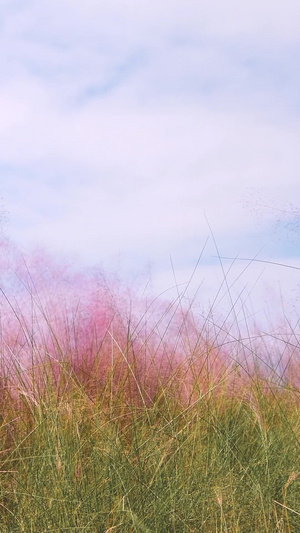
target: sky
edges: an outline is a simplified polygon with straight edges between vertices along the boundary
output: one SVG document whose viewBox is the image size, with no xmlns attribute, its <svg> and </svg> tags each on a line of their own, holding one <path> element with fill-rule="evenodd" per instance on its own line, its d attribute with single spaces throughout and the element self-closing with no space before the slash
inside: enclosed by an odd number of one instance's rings
<svg viewBox="0 0 300 533">
<path fill-rule="evenodd" d="M 258 314 L 264 312 L 270 298 L 283 308 L 282 292 L 292 314 L 300 301 L 299 270 L 246 260 L 259 259 L 300 267 L 300 164 L 299 145 L 300 123 L 300 3 L 296 0 L 243 0 L 175 0 L 162 2 L 141 0 L 2 0 L 0 7 L 0 193 L 6 234 L 24 250 L 41 245 L 53 252 L 72 254 L 74 260 L 118 270 L 128 277 L 148 276 L 152 289 L 159 292 L 189 281 L 200 256 L 200 261 L 191 284 L 199 288 L 204 301 L 212 302 L 226 276 L 225 294 L 232 285 L 230 298 L 241 297 L 244 303 L 254 300 Z"/>
</svg>

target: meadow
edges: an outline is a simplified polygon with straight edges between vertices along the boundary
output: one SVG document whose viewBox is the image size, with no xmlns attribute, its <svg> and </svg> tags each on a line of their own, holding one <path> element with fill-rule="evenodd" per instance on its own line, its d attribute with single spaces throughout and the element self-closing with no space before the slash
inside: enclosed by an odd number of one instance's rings
<svg viewBox="0 0 300 533">
<path fill-rule="evenodd" d="M 91 533 L 182 533 L 296 533 L 300 531 L 300 366 L 298 318 L 268 335 L 259 331 L 240 331 L 238 322 L 215 321 L 213 310 L 205 315 L 195 312 L 184 290 L 171 300 L 138 296 L 114 279 L 108 280 L 98 271 L 77 271 L 72 265 L 55 260 L 43 252 L 37 252 L 26 259 L 4 243 L 1 249 L 0 290 L 0 533 L 86 532 Z"/>
</svg>

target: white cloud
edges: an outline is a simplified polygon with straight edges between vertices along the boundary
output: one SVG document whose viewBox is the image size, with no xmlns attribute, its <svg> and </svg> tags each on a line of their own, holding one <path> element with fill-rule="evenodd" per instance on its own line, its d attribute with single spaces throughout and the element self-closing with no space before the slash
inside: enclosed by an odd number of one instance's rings
<svg viewBox="0 0 300 533">
<path fill-rule="evenodd" d="M 175 25 L 185 28 L 190 33 L 194 31 L 205 35 L 220 36 L 242 36 L 247 32 L 251 34 L 256 31 L 258 35 L 270 35 L 290 39 L 294 37 L 298 38 L 297 16 L 300 11 L 299 3 L 295 0 L 280 0 L 260 2 L 259 0 L 247 1 L 242 3 L 237 0 L 231 0 L 225 3 L 220 0 L 178 0 L 162 2 L 151 2 L 147 0 L 111 0 L 107 2 L 99 2 L 95 0 L 87 0 L 83 3 L 79 0 L 46 0 L 42 3 L 37 0 L 29 2 L 20 2 L 16 5 L 22 6 L 17 14 L 10 6 L 14 2 L 9 2 L 6 9 L 12 14 L 6 24 L 7 30 L 13 34 L 17 31 L 24 31 L 29 27 L 40 31 L 41 35 L 46 35 L 50 28 L 52 33 L 57 32 L 61 39 L 69 37 L 75 31 L 75 37 L 81 37 L 87 38 L 95 33 L 99 34 L 99 30 L 106 30 L 106 33 L 126 35 L 130 32 L 132 39 L 152 33 L 154 28 L 169 28 Z"/>
<path fill-rule="evenodd" d="M 299 50 L 298 24 L 300 5 L 295 1 L 257 2 L 176 0 L 172 2 L 112 1 L 46 0 L 3 4 L 0 101 L 0 164 L 2 168 L 1 188 L 10 216 L 11 233 L 22 243 L 43 242 L 53 249 L 78 250 L 92 260 L 113 257 L 120 252 L 140 261 L 157 260 L 160 265 L 165 264 L 169 254 L 186 255 L 187 259 L 181 259 L 180 268 L 184 272 L 209 232 L 204 210 L 219 243 L 235 255 L 249 246 L 254 255 L 265 242 L 273 242 L 271 230 L 277 217 L 271 212 L 260 228 L 242 202 L 251 189 L 279 204 L 297 197 L 299 190 L 299 107 L 297 103 L 299 82 L 293 60 Z"/>
<path fill-rule="evenodd" d="M 68 238 L 71 229 L 80 225 L 83 239 L 85 233 L 91 234 L 97 239 L 113 241 L 116 247 L 128 246 L 140 248 L 143 242 L 146 246 L 169 237 L 170 242 L 178 238 L 202 236 L 208 231 L 203 216 L 204 209 L 217 234 L 250 230 L 252 222 L 240 203 L 246 188 L 260 189 L 278 199 L 287 198 L 298 185 L 298 129 L 277 128 L 257 123 L 246 112 L 243 117 L 209 110 L 200 105 L 185 106 L 172 111 L 165 108 L 144 109 L 138 106 L 127 109 L 110 102 L 99 102 L 65 113 L 50 105 L 42 92 L 28 91 L 24 114 L 16 114 L 17 123 L 0 131 L 2 158 L 6 165 L 24 167 L 32 176 L 27 178 L 27 188 L 33 188 L 29 196 L 33 212 L 52 209 L 56 210 L 59 193 L 50 194 L 53 180 L 59 174 L 58 185 L 65 205 L 65 217 L 57 219 L 57 224 L 63 222 L 64 231 L 58 231 L 54 224 L 49 229 L 53 241 L 75 245 L 80 232 L 76 230 L 72 239 Z M 13 174 L 9 177 L 14 183 L 10 187 L 12 195 L 19 187 L 22 191 L 24 178 L 19 172 L 14 181 Z M 43 238 L 43 225 L 37 230 L 33 223 L 31 238 Z M 108 237 L 103 236 L 103 223 Z"/>
</svg>

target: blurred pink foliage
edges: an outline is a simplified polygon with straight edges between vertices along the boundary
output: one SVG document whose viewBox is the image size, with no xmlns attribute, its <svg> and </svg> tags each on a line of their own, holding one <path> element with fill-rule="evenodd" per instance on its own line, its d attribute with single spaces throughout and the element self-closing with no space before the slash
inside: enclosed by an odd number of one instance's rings
<svg viewBox="0 0 300 533">
<path fill-rule="evenodd" d="M 145 298 L 140 298 L 116 279 L 106 277 L 97 269 L 81 270 L 69 261 L 57 259 L 41 249 L 25 256 L 9 242 L 0 244 L 1 259 L 0 264 L 0 375 L 11 383 L 15 381 L 16 375 L 22 374 L 24 383 L 30 386 L 32 380 L 43 382 L 50 369 L 53 382 L 58 384 L 61 377 L 62 364 L 67 364 L 71 375 L 94 394 L 103 391 L 109 382 L 111 392 L 123 389 L 123 393 L 149 405 L 162 388 L 189 404 L 210 390 L 215 393 L 226 388 L 228 393 L 242 394 L 250 378 L 264 372 L 256 366 L 259 360 L 256 356 L 262 346 L 250 346 L 249 342 L 234 338 L 226 328 L 217 329 L 215 324 L 203 319 L 196 319 L 193 311 L 183 306 L 181 300 L 170 302 L 157 299 L 150 302 Z M 286 368 L 289 383 L 293 382 L 293 375 Z M 297 372 L 299 378 L 299 358 Z"/>
</svg>

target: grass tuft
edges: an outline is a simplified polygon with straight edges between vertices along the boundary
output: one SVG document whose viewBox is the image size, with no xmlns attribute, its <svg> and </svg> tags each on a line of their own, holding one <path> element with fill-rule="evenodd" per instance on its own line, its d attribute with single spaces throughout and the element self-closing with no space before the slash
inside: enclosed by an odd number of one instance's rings
<svg viewBox="0 0 300 533">
<path fill-rule="evenodd" d="M 261 334 L 242 336 L 239 329 L 213 320 L 212 314 L 200 319 L 179 295 L 173 302 L 142 302 L 97 275 L 82 275 L 58 264 L 40 253 L 27 264 L 14 260 L 2 268 L 0 337 L 0 532 L 81 532 L 126 533 L 130 532 L 279 533 L 300 531 L 300 447 L 300 374 L 299 337 L 296 326 L 272 335 Z"/>
</svg>

